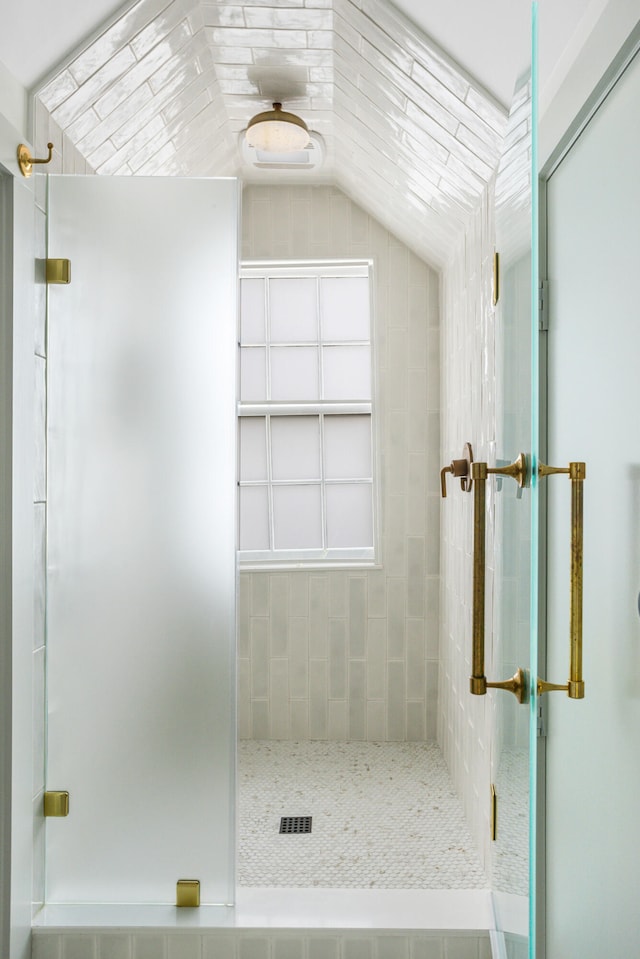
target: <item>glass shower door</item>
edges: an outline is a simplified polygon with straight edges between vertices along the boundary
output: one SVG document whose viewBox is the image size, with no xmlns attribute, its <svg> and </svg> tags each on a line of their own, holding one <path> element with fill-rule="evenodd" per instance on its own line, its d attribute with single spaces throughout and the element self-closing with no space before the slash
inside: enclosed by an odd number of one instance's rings
<svg viewBox="0 0 640 959">
<path fill-rule="evenodd" d="M 492 763 L 495 819 L 491 862 L 493 891 L 499 942 L 498 955 L 518 959 L 535 956 L 535 866 L 536 725 L 535 682 L 537 655 L 537 489 L 533 475 L 537 451 L 537 378 L 538 320 L 536 270 L 532 232 L 534 197 L 533 157 L 535 78 L 529 71 L 517 84 L 509 116 L 503 153 L 496 180 L 496 248 L 498 260 L 495 265 L 496 429 L 496 478 L 492 477 L 495 538 L 492 569 L 488 573 L 494 585 L 492 647 L 487 665 L 493 679 L 503 681 L 512 676 L 523 684 L 518 696 L 502 691 L 494 695 L 494 730 Z M 523 459 L 525 476 L 521 486 L 506 470 Z M 535 3 L 532 29 L 535 36 Z"/>
<path fill-rule="evenodd" d="M 235 385 L 238 189 L 234 180 L 52 176 L 49 181 L 49 257 L 71 260 L 71 284 L 49 286 L 48 337 L 48 598 L 47 621 L 48 713 L 47 790 L 69 792 L 69 816 L 47 819 L 47 903 L 175 903 L 178 879 L 199 880 L 202 903 L 231 903 L 234 895 L 234 830 L 236 510 Z"/>
</svg>

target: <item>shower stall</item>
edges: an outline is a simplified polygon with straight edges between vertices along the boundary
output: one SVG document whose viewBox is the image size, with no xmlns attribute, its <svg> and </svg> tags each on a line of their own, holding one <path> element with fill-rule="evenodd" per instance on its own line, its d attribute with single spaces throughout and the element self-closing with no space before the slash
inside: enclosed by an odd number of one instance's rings
<svg viewBox="0 0 640 959">
<path fill-rule="evenodd" d="M 473 847 L 473 866 L 447 863 L 439 882 L 417 878 L 413 900 L 404 879 L 380 884 L 405 926 L 380 913 L 384 929 L 463 939 L 483 957 L 492 931 L 495 955 L 526 956 L 530 868 L 530 758 L 536 722 L 528 696 L 517 702 L 509 690 L 471 696 L 468 676 L 499 683 L 535 663 L 535 646 L 530 646 L 532 543 L 536 490 L 531 488 L 531 384 L 536 372 L 531 334 L 532 80 L 527 75 L 516 92 L 497 181 L 490 183 L 449 268 L 440 276 L 334 187 L 246 187 L 241 222 L 238 183 L 227 180 L 49 176 L 47 259 L 71 261 L 71 283 L 48 285 L 46 364 L 47 476 L 41 503 L 47 543 L 46 746 L 44 777 L 52 808 L 70 814 L 46 816 L 46 905 L 39 917 L 41 950 L 50 931 L 84 907 L 79 923 L 167 928 L 233 924 L 229 909 L 243 898 L 235 873 L 237 828 L 235 767 L 237 738 L 325 741 L 339 750 L 399 742 L 394 770 L 435 753 L 424 794 L 447 765 L 445 794 L 457 792 L 468 832 L 446 842 Z M 236 320 L 240 232 L 246 258 L 373 258 L 384 544 L 378 565 L 370 570 L 236 572 Z M 473 655 L 472 566 L 475 497 L 451 482 L 442 502 L 439 470 L 470 441 L 478 465 L 487 465 L 484 590 L 486 634 L 482 663 Z M 375 923 L 355 889 L 351 923 Z M 343 898 L 333 877 L 324 888 L 334 917 Z M 197 884 L 200 912 L 173 908 Z M 521 453 L 527 454 L 522 485 L 507 470 Z M 477 909 L 459 894 L 478 890 Z"/>
</svg>

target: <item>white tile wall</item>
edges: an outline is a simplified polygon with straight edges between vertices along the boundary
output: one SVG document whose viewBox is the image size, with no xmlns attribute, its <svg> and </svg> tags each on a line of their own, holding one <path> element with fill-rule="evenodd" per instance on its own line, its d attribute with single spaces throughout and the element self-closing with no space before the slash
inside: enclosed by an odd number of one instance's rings
<svg viewBox="0 0 640 959">
<path fill-rule="evenodd" d="M 450 482 L 447 498 L 440 503 L 442 537 L 441 638 L 438 739 L 487 873 L 491 861 L 490 821 L 491 747 L 495 718 L 495 696 L 472 697 L 469 693 L 471 665 L 473 495 L 462 492 L 457 482 Z M 442 342 L 442 466 L 462 455 L 464 442 L 472 442 L 475 459 L 495 462 L 496 430 L 495 382 L 496 370 L 494 311 L 492 303 L 492 265 L 495 240 L 494 211 L 494 183 L 484 191 L 481 204 L 444 275 Z M 494 544 L 492 488 L 488 483 L 487 561 L 486 622 L 492 622 Z"/>
<path fill-rule="evenodd" d="M 377 414 L 383 534 L 382 569 L 369 570 L 242 573 L 240 589 L 239 636 L 239 728 L 241 739 L 434 740 L 437 723 L 439 527 L 438 502 L 439 436 L 439 307 L 438 274 L 334 187 L 248 187 L 243 194 L 243 255 L 247 258 L 373 258 L 375 285 L 375 348 L 378 384 Z"/>
<path fill-rule="evenodd" d="M 256 179 L 274 174 L 245 163 L 238 148 L 238 137 L 252 116 L 279 100 L 298 113 L 325 142 L 325 162 L 316 177 L 336 182 L 432 263 L 444 263 L 497 160 L 505 123 L 504 110 L 388 0 L 269 0 L 199 0 L 138 0 L 119 13 L 86 45 L 82 45 L 36 91 L 36 112 L 48 111 L 57 125 L 49 130 L 57 148 L 78 150 L 76 161 L 104 174 L 227 175 L 238 173 Z M 48 141 L 37 136 L 39 150 Z"/>
<path fill-rule="evenodd" d="M 220 930 L 201 932 L 149 930 L 115 934 L 111 931 L 101 930 L 92 933 L 35 929 L 33 937 L 32 959 L 492 959 L 488 931 L 438 931 L 423 933 L 413 930 L 374 931 L 370 930 L 282 930 L 230 931 Z"/>
</svg>

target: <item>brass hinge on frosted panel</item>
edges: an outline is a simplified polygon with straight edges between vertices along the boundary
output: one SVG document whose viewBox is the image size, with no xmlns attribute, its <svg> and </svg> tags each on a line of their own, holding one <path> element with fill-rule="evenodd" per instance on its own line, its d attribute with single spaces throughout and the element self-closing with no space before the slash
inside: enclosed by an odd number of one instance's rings
<svg viewBox="0 0 640 959">
<path fill-rule="evenodd" d="M 69 815 L 69 793 L 66 791 L 45 791 L 43 801 L 43 813 L 45 817 L 65 817 Z"/>
<path fill-rule="evenodd" d="M 195 879 L 183 879 L 177 881 L 176 896 L 176 907 L 200 907 L 200 881 Z"/>
<path fill-rule="evenodd" d="M 497 836 L 497 794 L 495 785 L 491 783 L 491 801 L 490 824 L 491 840 L 496 842 Z"/>
<path fill-rule="evenodd" d="M 548 331 L 549 327 L 548 308 L 549 282 L 548 280 L 541 280 L 539 287 L 539 331 Z"/>
<path fill-rule="evenodd" d="M 500 294 L 500 274 L 499 253 L 494 251 L 493 264 L 493 306 L 496 306 L 498 302 Z"/>
<path fill-rule="evenodd" d="M 46 263 L 46 282 L 49 284 L 70 284 L 71 267 L 69 259 L 55 258 L 47 258 Z"/>
</svg>

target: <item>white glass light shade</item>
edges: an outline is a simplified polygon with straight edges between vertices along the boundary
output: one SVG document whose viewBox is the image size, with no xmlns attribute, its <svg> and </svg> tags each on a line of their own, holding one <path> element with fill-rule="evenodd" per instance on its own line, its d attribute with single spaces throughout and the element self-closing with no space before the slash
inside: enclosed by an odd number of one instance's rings
<svg viewBox="0 0 640 959">
<path fill-rule="evenodd" d="M 249 146 L 263 151 L 285 153 L 302 150 L 308 144 L 310 139 L 307 127 L 303 120 L 295 115 L 282 110 L 280 103 L 273 103 L 273 110 L 258 114 L 249 123 L 246 133 L 246 139 Z"/>
</svg>

